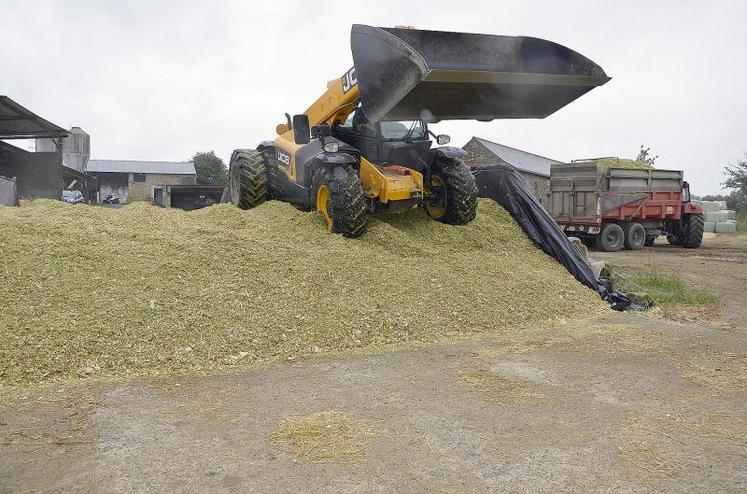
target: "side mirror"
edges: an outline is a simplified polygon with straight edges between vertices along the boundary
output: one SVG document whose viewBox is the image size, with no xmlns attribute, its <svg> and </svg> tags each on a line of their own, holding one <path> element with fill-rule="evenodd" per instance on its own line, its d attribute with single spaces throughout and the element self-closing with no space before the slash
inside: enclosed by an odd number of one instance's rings
<svg viewBox="0 0 747 494">
<path fill-rule="evenodd" d="M 293 115 L 293 121 L 292 125 L 294 134 L 294 140 L 296 144 L 306 144 L 310 142 L 310 132 L 308 115 L 305 114 Z"/>
<path fill-rule="evenodd" d="M 450 141 L 450 137 L 449 135 L 441 134 L 436 137 L 437 144 L 442 145 L 448 144 Z"/>
</svg>

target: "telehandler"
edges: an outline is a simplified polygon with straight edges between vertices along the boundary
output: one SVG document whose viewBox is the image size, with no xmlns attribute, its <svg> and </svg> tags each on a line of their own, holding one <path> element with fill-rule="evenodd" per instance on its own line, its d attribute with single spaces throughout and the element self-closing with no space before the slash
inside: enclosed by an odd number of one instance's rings
<svg viewBox="0 0 747 494">
<path fill-rule="evenodd" d="M 233 204 L 246 210 L 268 199 L 287 201 L 302 209 L 320 211 L 330 231 L 352 238 L 365 233 L 369 214 L 384 210 L 402 210 L 421 205 L 433 219 L 453 225 L 464 225 L 476 217 L 477 189 L 471 170 L 462 162 L 466 152 L 452 147 L 432 147 L 431 136 L 439 146 L 449 144 L 449 135 L 433 135 L 427 124 L 454 119 L 491 120 L 505 118 L 544 118 L 609 79 L 600 67 L 587 58 L 563 46 L 537 38 L 417 30 L 408 27 L 388 28 L 352 25 L 351 45 L 354 67 L 327 84 L 327 91 L 304 112 L 275 127 L 278 137 L 255 148 L 234 150 L 230 162 L 230 193 Z"/>
</svg>

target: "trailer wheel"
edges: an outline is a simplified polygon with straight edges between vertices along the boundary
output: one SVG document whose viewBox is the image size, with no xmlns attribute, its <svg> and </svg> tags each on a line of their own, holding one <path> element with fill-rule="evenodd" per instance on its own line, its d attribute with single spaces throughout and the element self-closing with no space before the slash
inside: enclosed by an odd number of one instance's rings
<svg viewBox="0 0 747 494">
<path fill-rule="evenodd" d="M 633 222 L 625 225 L 624 232 L 624 245 L 626 249 L 633 250 L 639 250 L 643 248 L 646 241 L 646 233 L 644 227 L 639 223 Z"/>
<path fill-rule="evenodd" d="M 704 214 L 688 214 L 683 220 L 683 224 L 685 225 L 685 229 L 682 240 L 682 245 L 686 248 L 698 248 L 701 246 L 702 242 L 704 227 Z"/>
<path fill-rule="evenodd" d="M 625 237 L 623 229 L 617 224 L 613 223 L 608 223 L 603 226 L 601 231 L 597 238 L 597 247 L 601 250 L 609 252 L 613 252 L 621 250 L 624 245 L 624 241 Z"/>
</svg>

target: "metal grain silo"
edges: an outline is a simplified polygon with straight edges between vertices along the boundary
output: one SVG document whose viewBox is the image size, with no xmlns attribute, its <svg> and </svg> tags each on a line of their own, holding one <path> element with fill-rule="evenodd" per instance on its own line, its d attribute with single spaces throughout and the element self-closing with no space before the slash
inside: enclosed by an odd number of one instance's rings
<svg viewBox="0 0 747 494">
<path fill-rule="evenodd" d="M 69 135 L 63 139 L 62 149 L 63 161 L 64 166 L 78 171 L 85 174 L 87 170 L 87 164 L 90 157 L 90 136 L 79 127 L 72 127 L 69 131 Z M 52 152 L 57 151 L 56 145 L 52 139 L 36 139 L 36 152 Z"/>
</svg>

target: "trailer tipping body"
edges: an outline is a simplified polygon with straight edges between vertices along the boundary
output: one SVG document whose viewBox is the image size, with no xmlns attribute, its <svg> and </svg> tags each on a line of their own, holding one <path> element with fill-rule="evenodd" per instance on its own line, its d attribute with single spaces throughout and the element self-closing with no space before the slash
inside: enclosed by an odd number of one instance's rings
<svg viewBox="0 0 747 494">
<path fill-rule="evenodd" d="M 607 168 L 597 166 L 596 161 L 584 161 L 567 164 L 552 165 L 550 182 L 551 196 L 549 209 L 555 220 L 568 234 L 588 238 L 593 237 L 603 250 L 617 250 L 624 246 L 635 249 L 651 244 L 658 235 L 666 234 L 674 244 L 683 236 L 691 216 L 703 215 L 700 207 L 690 202 L 689 187 L 683 176 L 683 172 L 678 170 Z M 608 234 L 600 238 L 606 229 Z"/>
</svg>

